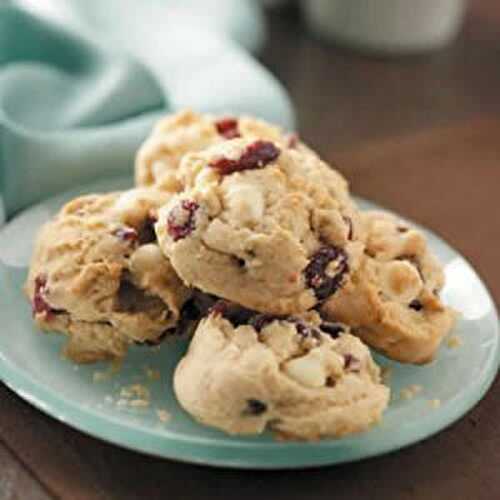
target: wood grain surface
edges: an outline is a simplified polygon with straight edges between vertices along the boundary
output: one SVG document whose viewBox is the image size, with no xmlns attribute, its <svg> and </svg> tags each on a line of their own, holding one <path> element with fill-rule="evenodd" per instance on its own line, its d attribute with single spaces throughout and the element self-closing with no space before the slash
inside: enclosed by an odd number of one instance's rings
<svg viewBox="0 0 500 500">
<path fill-rule="evenodd" d="M 439 232 L 473 262 L 492 289 L 497 305 L 500 301 L 500 268 L 498 264 L 500 241 L 500 210 L 497 205 L 500 182 L 500 4 L 494 0 L 474 0 L 462 33 L 454 45 L 435 54 L 405 58 L 376 59 L 324 44 L 306 34 L 296 12 L 275 11 L 270 19 L 271 37 L 262 59 L 289 89 L 297 109 L 302 136 L 345 173 L 355 192 L 398 211 Z M 63 499 L 67 500 L 212 499 L 216 498 L 293 500 L 306 499 L 441 500 L 492 500 L 500 496 L 500 385 L 497 381 L 484 400 L 462 420 L 431 439 L 398 452 L 354 464 L 313 470 L 286 472 L 244 472 L 197 467 L 143 456 L 102 442 L 79 433 L 37 411 L 0 384 L 0 500 Z"/>
</svg>

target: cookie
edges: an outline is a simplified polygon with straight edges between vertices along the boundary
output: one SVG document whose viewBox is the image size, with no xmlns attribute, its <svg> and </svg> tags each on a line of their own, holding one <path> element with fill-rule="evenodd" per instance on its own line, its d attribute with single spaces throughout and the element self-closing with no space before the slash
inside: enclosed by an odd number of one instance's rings
<svg viewBox="0 0 500 500">
<path fill-rule="evenodd" d="M 299 317 L 280 318 L 254 313 L 218 303 L 209 315 L 200 323 L 186 355 L 177 366 L 174 377 L 175 394 L 182 407 L 200 423 L 220 429 L 231 434 L 258 434 L 269 428 L 286 437 L 309 440 L 324 437 L 338 437 L 366 430 L 380 419 L 389 399 L 389 389 L 380 383 L 380 372 L 367 347 L 357 338 L 349 334 L 348 327 L 335 323 L 322 323 L 315 312 Z"/>
<path fill-rule="evenodd" d="M 363 246 L 358 211 L 350 198 L 346 181 L 317 157 L 294 148 L 285 148 L 271 141 L 239 138 L 222 142 L 200 152 L 185 155 L 177 172 L 186 190 L 174 196 L 159 212 L 159 220 L 155 226 L 160 246 L 186 284 L 258 311 L 276 314 L 295 314 L 311 309 L 341 288 L 347 274 L 356 268 Z"/>
<path fill-rule="evenodd" d="M 25 289 L 32 302 L 34 319 L 41 329 L 66 333 L 70 337 L 64 352 L 76 362 L 88 362 L 123 356 L 130 342 L 155 342 L 176 326 L 183 305 L 190 295 L 159 248 L 153 228 L 157 208 L 168 200 L 168 194 L 152 190 L 136 189 L 120 193 L 96 194 L 79 197 L 67 203 L 55 217 L 42 228 L 38 236 Z"/>
<path fill-rule="evenodd" d="M 425 363 L 432 360 L 443 338 L 454 325 L 456 314 L 439 299 L 439 293 L 444 284 L 444 273 L 438 261 L 432 254 L 422 233 L 388 214 L 374 211 L 362 214 L 366 229 L 366 247 L 359 268 L 348 276 L 343 287 L 324 304 L 321 311 L 326 318 L 335 318 L 350 325 L 358 336 L 369 345 L 395 360 L 407 363 Z"/>
<path fill-rule="evenodd" d="M 183 156 L 188 153 L 200 151 L 214 144 L 239 137 L 267 139 L 281 144 L 285 147 L 292 147 L 303 150 L 307 149 L 298 139 L 296 135 L 286 133 L 279 128 L 266 122 L 245 116 L 239 117 L 216 117 L 209 115 L 196 113 L 186 110 L 167 116 L 158 122 L 150 135 L 141 146 L 136 156 L 135 169 L 136 186 L 155 186 L 160 189 L 176 192 L 182 190 L 182 185 L 176 174 L 177 169 Z"/>
</svg>

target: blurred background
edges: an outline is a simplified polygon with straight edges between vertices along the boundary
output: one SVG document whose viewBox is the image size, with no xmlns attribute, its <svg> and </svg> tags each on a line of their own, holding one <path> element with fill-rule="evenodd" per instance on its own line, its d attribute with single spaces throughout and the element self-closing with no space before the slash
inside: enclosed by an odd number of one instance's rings
<svg viewBox="0 0 500 500">
<path fill-rule="evenodd" d="M 267 2 L 281 5 L 267 10 L 269 21 L 269 38 L 261 56 L 263 61 L 287 87 L 295 104 L 300 127 L 306 140 L 326 155 L 364 141 L 413 132 L 432 126 L 443 125 L 483 114 L 500 112 L 500 2 L 493 0 L 473 0 L 469 2 L 462 25 L 460 6 L 466 7 L 465 2 L 452 0 L 449 16 L 458 22 L 456 37 L 452 29 L 450 40 L 445 37 L 443 46 L 438 39 L 435 48 L 418 45 L 397 47 L 397 40 L 392 47 L 381 48 L 368 40 L 361 46 L 336 37 L 334 32 L 328 40 L 323 27 L 309 25 L 297 2 Z M 428 2 L 398 0 L 389 3 L 410 6 L 409 11 L 397 12 L 389 21 L 398 22 L 398 16 L 415 18 L 414 6 Z M 433 24 L 434 15 L 447 16 L 447 10 L 435 12 L 440 0 L 431 0 L 430 19 L 420 19 L 424 23 Z M 310 6 L 328 3 L 315 0 L 306 0 L 302 3 Z M 419 31 L 419 26 L 410 24 L 407 28 L 410 39 L 413 31 Z M 327 7 L 324 24 L 328 22 L 329 11 Z M 363 4 L 381 4 L 378 2 L 355 2 Z"/>
</svg>

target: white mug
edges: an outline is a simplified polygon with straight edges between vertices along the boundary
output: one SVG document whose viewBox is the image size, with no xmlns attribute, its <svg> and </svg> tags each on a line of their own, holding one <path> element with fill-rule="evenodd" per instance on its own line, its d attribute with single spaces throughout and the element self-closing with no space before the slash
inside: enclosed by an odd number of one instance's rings
<svg viewBox="0 0 500 500">
<path fill-rule="evenodd" d="M 302 0 L 302 6 L 307 21 L 311 29 L 322 37 L 357 48 L 382 53 L 402 53 L 419 52 L 439 48 L 445 45 L 455 37 L 461 26 L 466 8 L 467 0 Z"/>
</svg>

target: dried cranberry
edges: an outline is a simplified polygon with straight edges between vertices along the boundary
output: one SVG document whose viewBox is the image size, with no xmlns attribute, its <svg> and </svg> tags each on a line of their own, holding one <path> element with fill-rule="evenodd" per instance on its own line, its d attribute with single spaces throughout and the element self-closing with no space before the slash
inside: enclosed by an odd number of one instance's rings
<svg viewBox="0 0 500 500">
<path fill-rule="evenodd" d="M 420 311 L 423 309 L 423 305 L 418 299 L 414 299 L 409 303 L 408 307 L 416 311 Z"/>
<path fill-rule="evenodd" d="M 44 314 L 46 320 L 52 319 L 55 310 L 49 305 L 45 299 L 44 295 L 47 291 L 47 281 L 45 276 L 37 276 L 35 279 L 34 295 L 33 297 L 32 310 L 34 315 L 39 314 Z"/>
<path fill-rule="evenodd" d="M 353 355 L 351 354 L 345 354 L 344 357 L 344 369 L 348 371 L 355 372 L 359 372 L 361 368 L 361 363 L 359 359 Z"/>
<path fill-rule="evenodd" d="M 199 204 L 192 200 L 182 200 L 180 204 L 172 209 L 167 219 L 167 231 L 174 241 L 177 241 L 186 237 L 195 229 L 195 216 L 196 212 L 199 208 Z"/>
<path fill-rule="evenodd" d="M 233 303 L 223 300 L 218 300 L 210 310 L 209 313 L 216 316 L 220 315 L 231 323 L 234 328 L 245 324 L 249 324 L 250 320 L 257 314 L 255 312 Z"/>
<path fill-rule="evenodd" d="M 238 129 L 238 121 L 234 118 L 224 118 L 215 122 L 216 128 L 219 134 L 227 139 L 231 139 L 241 137 L 241 135 Z"/>
<path fill-rule="evenodd" d="M 228 175 L 238 171 L 248 170 L 249 169 L 260 169 L 272 162 L 279 156 L 280 151 L 272 142 L 260 140 L 258 140 L 248 146 L 247 146 L 240 158 L 235 160 L 223 157 L 210 163 L 209 166 L 218 170 L 221 175 Z"/>
<path fill-rule="evenodd" d="M 316 339 L 320 339 L 320 333 L 318 329 L 310 326 L 305 323 L 299 318 L 289 318 L 288 321 L 295 324 L 296 330 L 298 335 L 305 339 L 311 337 Z"/>
<path fill-rule="evenodd" d="M 324 246 L 317 251 L 312 257 L 309 263 L 304 270 L 305 279 L 308 287 L 313 289 L 318 300 L 324 300 L 338 290 L 342 284 L 345 273 L 349 270 L 347 255 L 343 249 L 333 246 Z M 329 274 L 328 269 L 331 263 L 336 263 L 336 267 L 333 276 Z"/>
<path fill-rule="evenodd" d="M 125 227 L 121 227 L 117 229 L 113 234 L 121 240 L 130 243 L 136 243 L 139 239 L 137 231 L 134 228 L 126 226 Z"/>
<path fill-rule="evenodd" d="M 220 316 L 224 317 L 224 315 L 228 307 L 228 302 L 224 300 L 219 300 L 208 310 L 209 314 L 216 316 Z"/>
<path fill-rule="evenodd" d="M 243 413 L 246 415 L 257 416 L 261 415 L 267 411 L 267 404 L 257 399 L 251 398 L 246 400 L 247 405 Z"/>
<path fill-rule="evenodd" d="M 325 333 L 334 339 L 338 338 L 341 334 L 345 332 L 345 327 L 337 323 L 331 322 L 323 322 L 320 326 L 321 331 Z"/>
</svg>

